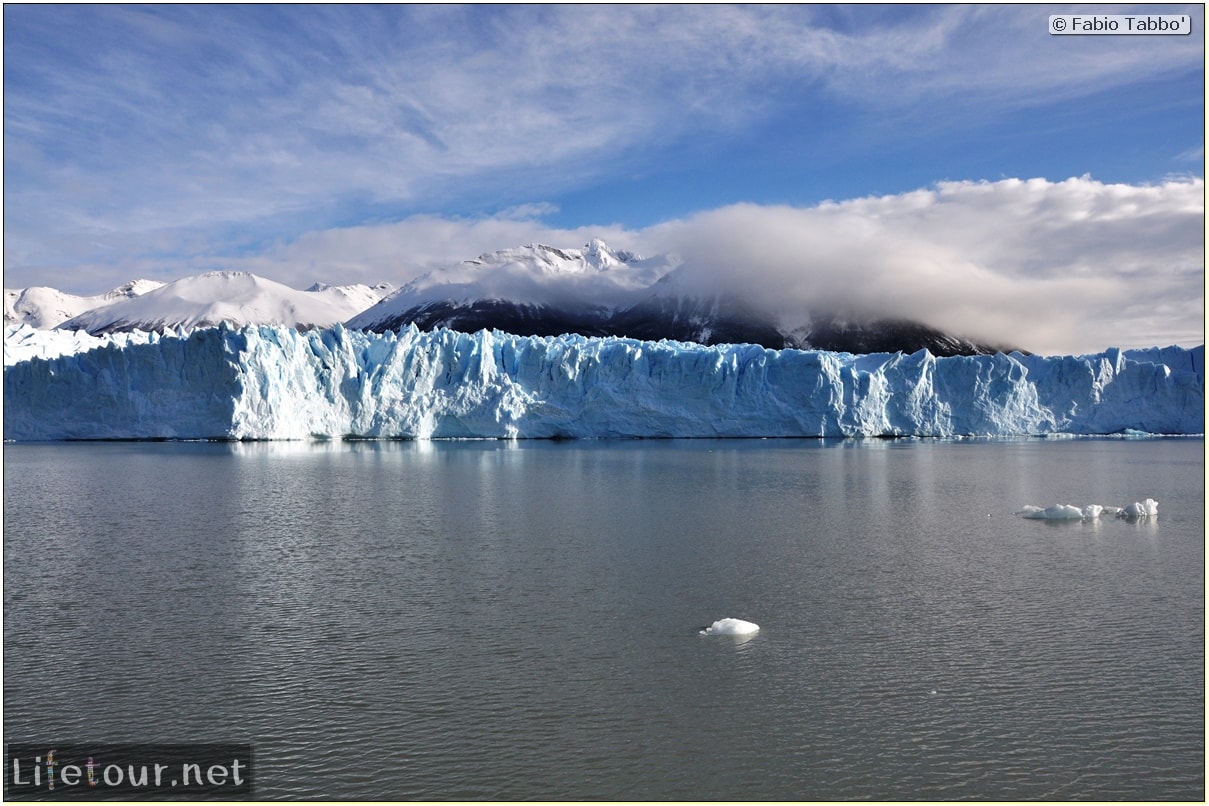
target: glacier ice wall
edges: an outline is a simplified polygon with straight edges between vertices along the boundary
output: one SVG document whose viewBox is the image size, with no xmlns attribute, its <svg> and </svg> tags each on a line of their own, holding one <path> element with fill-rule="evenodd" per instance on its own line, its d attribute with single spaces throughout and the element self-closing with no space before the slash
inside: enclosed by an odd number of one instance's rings
<svg viewBox="0 0 1209 806">
<path fill-rule="evenodd" d="M 1204 349 L 1167 348 L 1072 357 L 1005 355 L 938 358 L 926 352 L 864 355 L 790 350 L 774 351 L 751 345 L 706 346 L 616 338 L 518 337 L 498 332 L 419 331 L 413 327 L 382 335 L 335 328 L 305 332 L 264 326 L 235 330 L 223 327 L 55 357 L 21 361 L 5 368 L 4 433 L 5 439 L 158 438 L 297 439 L 312 437 L 686 437 L 1106 434 L 1130 430 L 1171 434 L 1204 432 Z"/>
<path fill-rule="evenodd" d="M 4 332 L 3 363 L 7 366 L 34 358 L 53 358 L 65 354 L 85 352 L 112 344 L 124 345 L 158 341 L 162 334 L 156 332 L 136 331 L 107 334 L 95 337 L 82 330 L 47 330 L 35 328 L 23 322 L 20 326 L 7 325 Z M 186 332 L 181 328 L 180 334 Z"/>
</svg>

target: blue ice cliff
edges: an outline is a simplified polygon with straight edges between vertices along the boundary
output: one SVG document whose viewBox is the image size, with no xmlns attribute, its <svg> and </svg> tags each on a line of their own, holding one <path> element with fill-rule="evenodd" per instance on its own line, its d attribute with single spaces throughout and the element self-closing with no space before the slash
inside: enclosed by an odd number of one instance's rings
<svg viewBox="0 0 1209 806">
<path fill-rule="evenodd" d="M 1064 357 L 1005 355 L 936 358 L 928 352 L 861 355 L 729 345 L 711 346 L 614 338 L 518 337 L 497 332 L 418 331 L 413 325 L 396 333 L 369 333 L 336 328 L 303 332 L 266 326 L 235 330 L 224 326 L 60 356 L 18 361 L 4 370 L 4 437 L 9 440 L 139 438 L 303 439 L 313 437 L 421 438 L 923 436 L 1147 433 L 1184 434 L 1204 432 L 1204 349 L 1160 348 Z"/>
</svg>

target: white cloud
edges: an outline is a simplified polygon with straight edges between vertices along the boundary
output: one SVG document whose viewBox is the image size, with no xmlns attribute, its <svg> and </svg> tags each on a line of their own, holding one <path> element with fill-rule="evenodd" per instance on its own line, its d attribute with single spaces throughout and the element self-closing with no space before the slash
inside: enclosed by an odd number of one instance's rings
<svg viewBox="0 0 1209 806">
<path fill-rule="evenodd" d="M 764 304 L 792 312 L 804 307 L 919 320 L 952 331 L 1045 353 L 1084 352 L 1111 346 L 1153 346 L 1155 342 L 1197 344 L 1204 342 L 1204 182 L 1198 179 L 1148 186 L 1106 185 L 1084 177 L 1054 183 L 1042 179 L 941 183 L 929 190 L 799 208 L 735 205 L 650 228 L 639 239 L 678 252 L 688 265 L 756 291 Z"/>
<path fill-rule="evenodd" d="M 871 110 L 880 116 L 951 120 L 928 112 L 940 101 L 959 106 L 967 119 L 1203 66 L 1203 51 L 1195 38 L 1171 37 L 1157 50 L 1149 37 L 1048 37 L 1042 8 L 939 7 L 898 14 L 812 7 L 646 6 L 533 6 L 463 9 L 443 7 L 278 7 L 242 8 L 105 6 L 88 11 L 13 7 L 6 12 L 6 146 L 23 156 L 6 164 L 7 233 L 23 254 L 26 241 L 52 242 L 114 229 L 140 234 L 201 227 L 274 226 L 287 237 L 307 227 L 288 223 L 350 200 L 437 211 L 451 198 L 507 198 L 521 182 L 527 196 L 548 196 L 622 167 L 638 153 L 691 138 L 744 130 L 787 104 L 814 104 L 821 97 Z"/>
<path fill-rule="evenodd" d="M 431 269 L 445 266 L 489 252 L 533 242 L 565 246 L 581 246 L 595 236 L 618 243 L 632 239 L 632 234 L 617 226 L 595 226 L 569 229 L 550 227 L 533 218 L 507 215 L 469 219 L 453 219 L 421 214 L 395 223 L 344 228 L 307 233 L 293 242 L 278 245 L 253 256 L 223 259 L 214 263 L 218 267 L 252 271 L 288 284 L 305 286 L 316 280 L 332 283 L 372 283 L 385 281 L 400 285 Z"/>
<path fill-rule="evenodd" d="M 1174 158 L 1176 161 L 1198 163 L 1204 163 L 1205 157 L 1205 153 L 1203 144 L 1188 149 L 1180 153 Z"/>
</svg>

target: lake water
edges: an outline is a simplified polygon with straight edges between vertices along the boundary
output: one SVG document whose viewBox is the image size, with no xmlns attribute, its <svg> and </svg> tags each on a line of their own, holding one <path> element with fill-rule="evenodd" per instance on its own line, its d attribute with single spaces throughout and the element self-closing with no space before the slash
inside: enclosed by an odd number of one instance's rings
<svg viewBox="0 0 1209 806">
<path fill-rule="evenodd" d="M 986 441 L 867 440 L 359 443 L 108 443 L 4 446 L 4 723 L 6 742 L 251 742 L 256 754 L 255 799 L 1203 799 L 1205 795 L 1204 444 L 1200 439 Z M 1158 520 L 1052 523 L 1015 517 L 1023 504 L 1128 504 L 1150 496 L 1160 501 Z M 698 629 L 724 616 L 748 619 L 762 627 L 750 640 L 700 635 Z"/>
</svg>

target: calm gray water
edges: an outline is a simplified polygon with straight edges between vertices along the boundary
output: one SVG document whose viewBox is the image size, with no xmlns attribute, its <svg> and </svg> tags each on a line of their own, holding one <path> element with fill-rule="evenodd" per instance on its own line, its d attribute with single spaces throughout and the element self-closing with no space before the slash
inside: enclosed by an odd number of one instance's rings
<svg viewBox="0 0 1209 806">
<path fill-rule="evenodd" d="M 131 443 L 4 446 L 4 725 L 6 742 L 252 742 L 256 749 L 256 798 L 527 799 L 1204 799 L 1204 442 L 1165 440 L 492 442 L 281 444 Z M 1048 523 L 1015 517 L 1022 504 L 1127 504 L 1149 496 L 1161 502 L 1157 522 Z M 761 624 L 751 640 L 699 636 L 698 628 L 729 615 Z"/>
</svg>

